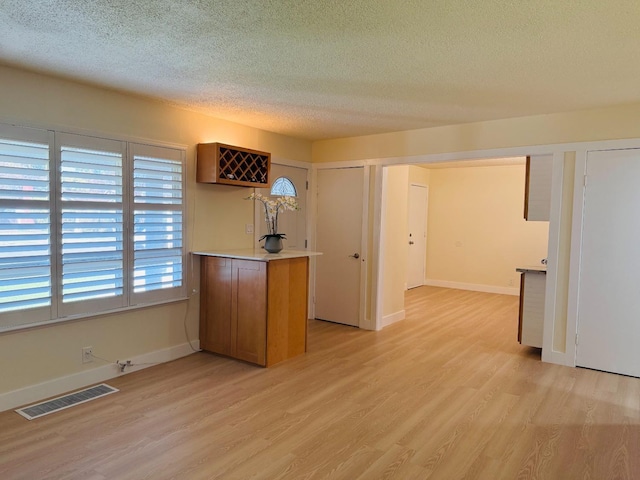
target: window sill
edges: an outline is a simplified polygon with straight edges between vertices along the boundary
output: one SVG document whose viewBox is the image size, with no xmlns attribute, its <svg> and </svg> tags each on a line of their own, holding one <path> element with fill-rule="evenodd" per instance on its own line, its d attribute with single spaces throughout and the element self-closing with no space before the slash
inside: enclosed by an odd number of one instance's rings
<svg viewBox="0 0 640 480">
<path fill-rule="evenodd" d="M 187 296 L 168 300 L 126 307 L 93 313 L 88 313 L 49 320 L 30 323 L 13 326 L 4 326 L 0 325 L 0 335 L 39 328 L 53 326 L 64 323 L 85 320 L 98 317 L 112 315 L 120 313 L 152 307 L 160 306 L 188 300 L 192 297 Z"/>
</svg>

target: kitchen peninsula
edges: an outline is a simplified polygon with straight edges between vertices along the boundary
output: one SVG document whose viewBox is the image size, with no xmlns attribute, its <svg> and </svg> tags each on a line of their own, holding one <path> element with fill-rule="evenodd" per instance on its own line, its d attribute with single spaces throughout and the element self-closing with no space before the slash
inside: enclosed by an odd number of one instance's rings
<svg viewBox="0 0 640 480">
<path fill-rule="evenodd" d="M 272 254 L 260 249 L 240 249 L 236 250 L 212 250 L 192 252 L 201 256 L 200 307 L 200 346 L 204 350 L 268 367 L 284 360 L 302 354 L 306 351 L 308 303 L 309 257 L 320 255 L 318 252 L 287 250 Z"/>
</svg>

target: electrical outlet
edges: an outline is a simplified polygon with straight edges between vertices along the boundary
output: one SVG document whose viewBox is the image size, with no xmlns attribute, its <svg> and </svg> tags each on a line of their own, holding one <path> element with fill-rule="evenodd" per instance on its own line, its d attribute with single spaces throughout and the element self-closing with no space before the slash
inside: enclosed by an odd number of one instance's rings
<svg viewBox="0 0 640 480">
<path fill-rule="evenodd" d="M 254 232 L 254 225 L 252 224 L 245 224 L 245 233 L 248 234 L 253 234 Z"/>
<path fill-rule="evenodd" d="M 87 346 L 89 347 L 83 347 L 82 350 L 82 363 L 89 363 L 93 362 L 92 346 Z"/>
<path fill-rule="evenodd" d="M 514 286 L 514 281 L 513 279 L 509 279 L 508 281 L 508 285 L 510 286 Z"/>
</svg>

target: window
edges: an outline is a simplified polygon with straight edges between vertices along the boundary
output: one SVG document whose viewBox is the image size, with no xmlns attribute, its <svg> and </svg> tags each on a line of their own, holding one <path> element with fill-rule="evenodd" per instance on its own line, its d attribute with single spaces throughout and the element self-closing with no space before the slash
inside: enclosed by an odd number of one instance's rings
<svg viewBox="0 0 640 480">
<path fill-rule="evenodd" d="M 175 151 L 173 156 L 167 154 L 166 149 L 137 145 L 132 148 L 133 164 L 133 276 L 133 292 L 136 300 L 140 302 L 161 300 L 170 289 L 179 289 L 183 282 L 183 169 L 180 152 Z"/>
<path fill-rule="evenodd" d="M 286 177 L 279 177 L 274 181 L 272 185 L 270 194 L 273 196 L 288 196 L 297 197 L 297 192 L 295 186 L 291 180 Z"/>
<path fill-rule="evenodd" d="M 45 318 L 51 305 L 52 283 L 51 275 L 52 269 L 51 246 L 52 239 L 50 206 L 51 200 L 50 182 L 51 178 L 49 136 L 46 132 L 25 130 L 7 127 L 5 135 L 0 135 L 0 319 L 15 322 L 22 320 L 22 310 L 29 309 L 34 310 L 36 320 Z M 0 321 L 1 328 L 4 322 Z"/>
<path fill-rule="evenodd" d="M 100 313 L 140 305 L 173 300 L 185 297 L 183 226 L 184 150 L 151 146 L 85 136 L 18 128 L 0 125 L 0 306 L 0 330 L 17 328 L 22 325 Z"/>
<path fill-rule="evenodd" d="M 63 317 L 125 307 L 127 303 L 124 288 L 125 275 L 124 270 L 125 255 L 124 246 L 124 193 L 123 189 L 124 173 L 123 164 L 126 153 L 126 144 L 122 142 L 70 134 L 56 134 L 56 152 L 59 157 L 58 207 L 60 211 L 57 216 L 60 242 L 60 301 L 57 316 Z"/>
</svg>

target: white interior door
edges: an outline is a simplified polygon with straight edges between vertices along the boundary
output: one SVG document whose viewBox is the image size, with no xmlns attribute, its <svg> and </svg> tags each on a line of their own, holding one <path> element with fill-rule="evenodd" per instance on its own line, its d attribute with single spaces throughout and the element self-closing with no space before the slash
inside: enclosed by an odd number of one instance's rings
<svg viewBox="0 0 640 480">
<path fill-rule="evenodd" d="M 415 288 L 424 284 L 425 272 L 425 268 L 427 224 L 428 188 L 424 186 L 416 185 L 410 185 L 409 189 L 408 204 L 408 243 L 407 288 Z"/>
<path fill-rule="evenodd" d="M 284 178 L 290 181 L 294 185 L 296 193 L 295 197 L 300 208 L 296 211 L 287 211 L 279 215 L 278 222 L 278 233 L 285 233 L 287 238 L 283 240 L 284 249 L 301 250 L 306 249 L 307 203 L 307 183 L 308 169 L 271 163 L 271 168 L 270 175 L 272 179 L 272 185 L 279 178 Z M 255 201 L 255 227 L 257 247 L 263 247 L 264 241 L 260 242 L 258 239 L 267 233 L 262 204 Z M 265 196 L 270 196 L 275 199 L 281 195 L 271 195 L 271 189 L 264 188 L 255 190 Z"/>
<path fill-rule="evenodd" d="M 317 195 L 316 250 L 324 254 L 316 258 L 315 318 L 355 326 L 359 326 L 360 304 L 361 267 L 363 260 L 361 256 L 363 213 L 364 167 L 337 169 L 320 169 L 317 173 Z"/>
<path fill-rule="evenodd" d="M 640 204 L 640 150 L 609 151 L 589 152 L 587 159 L 586 183 L 584 201 L 578 308 L 578 331 L 576 365 L 640 377 L 640 350 L 638 343 L 640 331 L 640 218 L 638 211 Z"/>
</svg>

